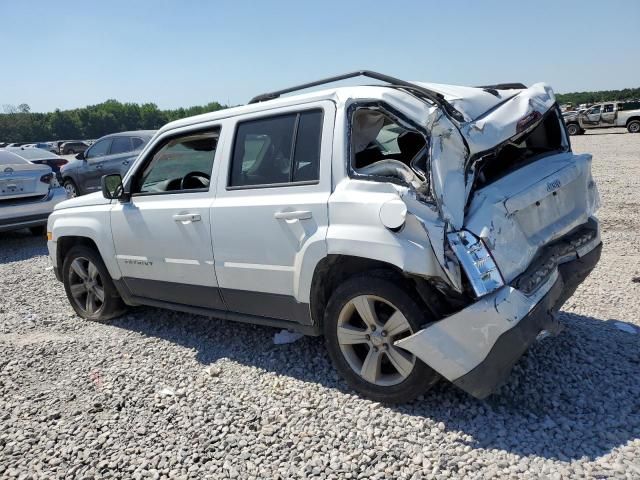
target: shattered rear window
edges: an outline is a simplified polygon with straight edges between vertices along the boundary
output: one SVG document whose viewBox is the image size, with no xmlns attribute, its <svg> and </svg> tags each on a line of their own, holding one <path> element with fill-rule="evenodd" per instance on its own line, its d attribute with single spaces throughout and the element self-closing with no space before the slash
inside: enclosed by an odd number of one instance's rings
<svg viewBox="0 0 640 480">
<path fill-rule="evenodd" d="M 481 158 L 478 167 L 478 174 L 476 180 L 476 187 L 486 186 L 516 170 L 525 166 L 548 154 L 567 150 L 567 146 L 563 145 L 563 138 L 561 120 L 555 109 L 546 114 L 542 121 L 529 133 L 515 142 L 511 141 L 507 142 Z"/>
</svg>

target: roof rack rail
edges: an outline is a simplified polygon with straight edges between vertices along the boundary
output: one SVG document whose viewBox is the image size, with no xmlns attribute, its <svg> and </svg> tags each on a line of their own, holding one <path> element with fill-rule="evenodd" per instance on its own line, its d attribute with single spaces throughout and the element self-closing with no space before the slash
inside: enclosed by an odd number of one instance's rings
<svg viewBox="0 0 640 480">
<path fill-rule="evenodd" d="M 250 100 L 249 104 L 261 102 L 279 98 L 281 95 L 317 86 L 357 77 L 362 76 L 388 83 L 392 87 L 408 90 L 419 97 L 425 98 L 440 106 L 452 117 L 458 121 L 464 121 L 463 115 L 439 93 L 418 85 L 400 79 L 376 72 L 368 70 L 359 70 L 350 73 L 334 76 L 311 82 L 259 95 Z"/>
<path fill-rule="evenodd" d="M 526 85 L 516 82 L 511 83 L 503 83 L 491 85 L 487 85 L 475 87 L 475 88 L 486 89 L 504 90 L 519 89 L 527 89 Z"/>
</svg>

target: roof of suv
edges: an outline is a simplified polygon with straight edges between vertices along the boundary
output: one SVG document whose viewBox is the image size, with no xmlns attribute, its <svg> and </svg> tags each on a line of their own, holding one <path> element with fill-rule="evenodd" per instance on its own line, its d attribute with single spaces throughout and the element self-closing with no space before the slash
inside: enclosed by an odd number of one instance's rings
<svg viewBox="0 0 640 480">
<path fill-rule="evenodd" d="M 396 88 L 390 85 L 361 85 L 337 87 L 306 93 L 284 96 L 264 101 L 225 109 L 181 119 L 168 123 L 159 130 L 161 132 L 191 125 L 201 123 L 283 107 L 299 105 L 324 100 L 332 100 L 339 104 L 344 104 L 354 100 L 366 99 L 377 100 L 394 99 L 399 102 L 406 104 L 408 99 L 413 103 L 427 104 L 410 93 Z M 520 93 L 522 89 L 507 89 L 501 90 L 493 89 L 492 93 L 489 88 L 451 85 L 417 82 L 412 82 L 418 86 L 427 88 L 439 94 L 463 114 L 466 122 L 474 119 L 495 106 Z"/>
<path fill-rule="evenodd" d="M 131 131 L 119 132 L 111 134 L 106 135 L 100 138 L 110 137 L 121 136 L 136 136 L 153 137 L 153 136 L 156 132 L 156 130 L 138 130 L 134 131 Z"/>
</svg>

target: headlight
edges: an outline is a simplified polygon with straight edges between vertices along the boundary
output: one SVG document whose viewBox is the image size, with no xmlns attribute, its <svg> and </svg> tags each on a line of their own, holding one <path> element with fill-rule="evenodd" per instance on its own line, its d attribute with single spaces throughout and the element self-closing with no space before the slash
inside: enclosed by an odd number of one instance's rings
<svg viewBox="0 0 640 480">
<path fill-rule="evenodd" d="M 479 239 L 469 232 L 465 230 L 461 231 L 449 233 L 447 237 L 452 248 L 468 278 L 475 293 L 476 297 L 481 297 L 498 289 L 504 285 L 504 281 L 498 268 L 482 240 Z"/>
</svg>

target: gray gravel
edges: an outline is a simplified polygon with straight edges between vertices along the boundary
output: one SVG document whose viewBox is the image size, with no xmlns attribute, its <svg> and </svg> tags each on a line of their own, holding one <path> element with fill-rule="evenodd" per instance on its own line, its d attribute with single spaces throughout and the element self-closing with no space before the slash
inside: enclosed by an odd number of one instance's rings
<svg viewBox="0 0 640 480">
<path fill-rule="evenodd" d="M 562 318 L 567 327 L 564 333 L 536 344 L 515 368 L 508 384 L 486 402 L 478 401 L 442 382 L 422 399 L 401 407 L 390 408 L 355 396 L 335 375 L 320 339 L 308 337 L 289 345 L 273 345 L 276 330 L 145 308 L 106 324 L 84 322 L 75 316 L 49 266 L 44 241 L 22 233 L 0 234 L 0 477 L 7 478 L 418 478 L 640 478 L 640 335 L 618 329 L 620 324 L 640 326 L 640 282 L 638 235 L 640 228 L 640 136 L 609 131 L 572 138 L 575 150 L 595 153 L 594 169 L 603 201 L 601 215 L 605 248 L 600 265 L 564 308 Z"/>
</svg>

